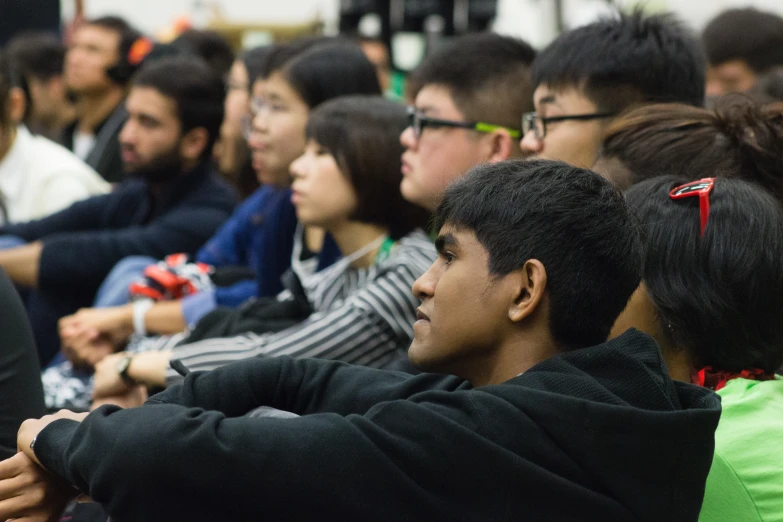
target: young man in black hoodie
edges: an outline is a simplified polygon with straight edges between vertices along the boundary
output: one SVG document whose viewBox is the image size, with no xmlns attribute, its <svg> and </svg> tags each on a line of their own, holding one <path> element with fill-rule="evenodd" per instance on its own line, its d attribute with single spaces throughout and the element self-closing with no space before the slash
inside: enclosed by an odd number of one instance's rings
<svg viewBox="0 0 783 522">
<path fill-rule="evenodd" d="M 292 520 L 558 520 L 697 520 L 713 450 L 713 435 L 721 410 L 715 394 L 689 384 L 671 382 L 655 342 L 635 329 L 607 343 L 608 332 L 640 279 L 642 250 L 634 222 L 620 192 L 596 174 L 558 162 L 534 161 L 482 165 L 449 187 L 437 212 L 439 258 L 413 287 L 422 302 L 409 357 L 426 370 L 455 374 L 414 376 L 310 359 L 254 358 L 207 373 L 195 373 L 141 407 L 124 410 L 107 405 L 86 416 L 66 412 L 23 423 L 17 442 L 21 453 L 0 464 L 0 518 L 32 512 L 48 516 L 78 490 L 102 504 L 116 520 L 257 520 L 265 517 Z M 274 407 L 273 415 L 260 415 L 258 407 Z"/>
</svg>

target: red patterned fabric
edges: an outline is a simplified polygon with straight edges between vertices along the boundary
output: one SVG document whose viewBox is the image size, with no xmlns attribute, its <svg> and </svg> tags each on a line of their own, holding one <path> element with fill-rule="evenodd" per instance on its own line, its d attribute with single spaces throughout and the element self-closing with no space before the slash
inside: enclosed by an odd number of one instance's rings
<svg viewBox="0 0 783 522">
<path fill-rule="evenodd" d="M 691 382 L 700 386 L 708 388 L 712 390 L 717 391 L 723 388 L 730 379 L 741 378 L 762 381 L 770 380 L 774 379 L 774 373 L 766 373 L 760 369 L 747 369 L 736 373 L 730 372 L 714 371 L 711 366 L 707 366 L 698 371 L 694 371 L 691 376 Z"/>
</svg>

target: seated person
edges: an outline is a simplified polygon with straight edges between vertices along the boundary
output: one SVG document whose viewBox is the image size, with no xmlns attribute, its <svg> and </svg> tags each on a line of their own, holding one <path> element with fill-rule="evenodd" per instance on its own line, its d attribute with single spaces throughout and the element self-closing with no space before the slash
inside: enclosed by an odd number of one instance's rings
<svg viewBox="0 0 783 522">
<path fill-rule="evenodd" d="M 345 97 L 322 105 L 314 111 L 308 123 L 306 152 L 291 165 L 294 180 L 292 199 L 301 225 L 319 227 L 329 233 L 345 257 L 333 265 L 317 272 L 293 265 L 302 288 L 299 292 L 289 283 L 289 288 L 277 297 L 277 301 L 288 302 L 299 295 L 309 306 L 296 317 L 291 327 L 273 333 L 265 327 L 236 337 L 222 338 L 187 344 L 191 339 L 179 335 L 166 340 L 152 351 L 147 347 L 138 347 L 147 353 L 109 355 L 96 365 L 94 397 L 106 400 L 129 391 L 134 381 L 158 388 L 182 377 L 168 367 L 170 360 L 175 359 L 186 366 L 201 369 L 212 369 L 233 361 L 258 355 L 271 356 L 286 354 L 301 357 L 324 357 L 380 368 L 406 350 L 413 333 L 410 325 L 415 317 L 416 302 L 409 292 L 410 286 L 432 261 L 436 250 L 420 228 L 427 223 L 427 212 L 404 200 L 399 192 L 401 147 L 395 138 L 407 123 L 405 108 L 384 99 Z M 109 335 L 99 338 L 94 344 L 111 343 L 123 331 L 126 337 L 133 331 L 134 305 L 110 311 L 118 317 L 118 325 Z M 157 329 L 166 327 L 166 321 L 149 309 L 144 322 Z M 293 251 L 295 258 L 302 249 L 302 240 L 300 235 Z"/>
<path fill-rule="evenodd" d="M 714 175 L 737 177 L 761 184 L 783 202 L 783 155 L 779 151 L 783 136 L 783 105 L 760 106 L 743 97 L 726 97 L 716 101 L 712 110 L 680 104 L 658 104 L 639 107 L 617 118 L 607 129 L 602 148 L 594 166 L 595 170 L 617 184 L 623 190 L 641 181 L 665 174 L 673 174 L 691 180 Z"/>
<path fill-rule="evenodd" d="M 21 122 L 25 113 L 29 108 L 29 101 L 20 85 L 25 80 L 12 66 L 6 53 L 0 53 L 0 223 L 16 223 L 42 218 L 63 209 L 75 202 L 96 195 L 108 193 L 111 187 L 91 168 L 65 148 L 41 136 L 33 136 Z"/>
<path fill-rule="evenodd" d="M 276 296 L 283 288 L 281 277 L 291 264 L 297 222 L 289 188 L 291 163 L 304 152 L 307 115 L 322 102 L 339 96 L 353 94 L 380 94 L 374 69 L 356 45 L 336 44 L 328 39 L 321 48 L 313 48 L 309 40 L 280 47 L 271 54 L 262 72 L 262 92 L 266 95 L 255 100 L 257 112 L 250 140 L 264 185 L 251 199 L 244 203 L 224 226 L 198 253 L 197 260 L 215 266 L 242 265 L 253 269 L 256 279 L 196 293 L 180 301 L 158 302 L 138 320 L 150 334 L 173 334 L 194 326 L 219 306 L 237 307 L 250 298 Z M 131 307 L 119 307 L 83 310 L 61 321 L 62 346 L 72 362 L 92 367 L 115 346 L 90 342 L 100 337 L 111 338 L 123 345 L 133 331 L 132 313 L 128 324 L 125 314 Z M 90 386 L 86 375 L 74 375 L 70 364 L 63 364 L 43 374 L 48 407 L 86 408 L 89 403 Z M 119 272 L 129 269 L 139 271 L 155 259 L 130 258 L 119 263 L 101 287 L 99 294 L 105 293 L 107 286 L 123 288 L 127 297 L 129 280 Z M 328 238 L 319 249 L 318 268 L 329 266 L 341 254 L 332 239 Z M 387 164 L 378 162 L 379 168 L 392 168 L 400 163 L 398 158 Z M 400 150 L 395 142 L 388 150 Z M 343 82 L 335 83 L 334 77 L 341 77 Z M 390 176 L 400 179 L 399 171 Z M 312 245 L 308 245 L 310 252 L 317 249 Z M 81 396 L 80 403 L 71 402 Z"/>
<path fill-rule="evenodd" d="M 713 522 L 729 520 L 755 521 L 772 520 L 783 512 L 781 489 L 783 458 L 779 443 L 783 430 L 783 379 L 774 375 L 783 363 L 783 216 L 777 201 L 760 187 L 745 181 L 722 178 L 708 178 L 685 185 L 686 178 L 666 176 L 641 182 L 627 191 L 627 199 L 646 230 L 647 246 L 643 281 L 613 329 L 617 336 L 631 326 L 651 334 L 658 342 L 672 377 L 712 389 L 721 396 L 722 413 L 715 437 L 715 452 L 699 520 Z"/>
<path fill-rule="evenodd" d="M 40 135 L 59 143 L 65 126 L 71 123 L 76 115 L 73 101 L 69 99 L 63 72 L 66 49 L 58 35 L 43 31 L 24 31 L 7 42 L 6 51 L 28 87 L 30 107 L 26 111 L 24 123 L 33 134 Z"/>
<path fill-rule="evenodd" d="M 436 214 L 438 259 L 413 286 L 420 303 L 409 357 L 423 369 L 456 376 L 426 374 L 415 376 L 314 359 L 254 358 L 206 373 L 197 372 L 139 408 L 102 407 L 88 415 L 66 412 L 26 422 L 19 431 L 19 455 L 0 463 L 0 517 L 14 517 L 34 508 L 40 517 L 53 516 L 68 498 L 82 492 L 107 508 L 109 515 L 137 520 L 248 520 L 268 517 L 285 519 L 475 521 L 500 520 L 697 520 L 720 413 L 718 396 L 704 388 L 671 380 L 654 340 L 636 330 L 605 343 L 613 323 L 641 279 L 642 253 L 637 224 L 618 189 L 594 173 L 558 162 L 532 161 L 482 165 L 449 187 Z M 289 418 L 260 417 L 260 405 L 286 412 Z"/>
<path fill-rule="evenodd" d="M 58 349 L 57 319 L 91 303 L 99 285 L 116 262 L 129 255 L 150 255 L 158 257 L 177 252 L 195 252 L 231 214 L 236 201 L 232 189 L 214 173 L 210 160 L 211 148 L 222 120 L 224 88 L 221 79 L 213 75 L 207 66 L 198 58 L 163 58 L 144 67 L 137 77 L 128 97 L 127 106 L 130 116 L 121 133 L 125 169 L 133 179 L 126 181 L 113 193 L 84 200 L 44 219 L 1 227 L 0 233 L 21 238 L 29 244 L 0 252 L 0 265 L 17 286 L 35 290 L 29 298 L 28 307 L 43 366 Z"/>
<path fill-rule="evenodd" d="M 776 440 L 783 434 L 783 381 L 772 374 L 783 364 L 783 218 L 771 194 L 781 201 L 783 157 L 778 151 L 783 140 L 783 113 L 779 107 L 759 107 L 749 102 L 721 100 L 714 110 L 669 104 L 639 108 L 618 119 L 611 127 L 596 168 L 622 185 L 633 184 L 626 197 L 643 225 L 648 243 L 643 282 L 613 329 L 616 336 L 633 326 L 652 335 L 661 347 L 672 378 L 713 388 L 722 398 L 723 411 L 716 435 L 716 451 L 706 490 L 701 519 L 705 521 L 742 520 L 771 520 L 783 511 L 780 482 L 783 459 Z M 684 183 L 717 175 L 722 177 L 696 186 L 693 191 L 671 191 Z M 654 177 L 662 172 L 674 175 Z"/>
<path fill-rule="evenodd" d="M 530 77 L 530 67 L 536 51 L 524 41 L 491 33 L 480 33 L 458 37 L 429 55 L 411 76 L 409 84 L 412 103 L 410 124 L 399 138 L 405 149 L 402 159 L 403 180 L 400 189 L 406 199 L 431 210 L 435 210 L 447 185 L 476 165 L 519 157 L 521 152 L 516 142 L 521 135 L 519 125 L 523 114 L 532 109 L 532 87 Z"/>
<path fill-rule="evenodd" d="M 702 40 L 708 61 L 706 93 L 710 98 L 738 92 L 748 92 L 756 86 L 760 77 L 777 66 L 783 66 L 783 17 L 773 12 L 762 11 L 752 7 L 742 7 L 724 10 L 708 23 L 702 33 Z"/>
<path fill-rule="evenodd" d="M 622 14 L 574 29 L 561 35 L 538 55 L 532 69 L 533 76 L 535 112 L 525 115 L 523 123 L 524 137 L 521 142 L 522 151 L 528 156 L 565 161 L 577 166 L 592 167 L 606 127 L 616 115 L 638 104 L 661 102 L 678 102 L 702 107 L 704 101 L 705 77 L 705 60 L 699 40 L 670 14 L 647 16 L 638 10 L 630 14 Z"/>
</svg>

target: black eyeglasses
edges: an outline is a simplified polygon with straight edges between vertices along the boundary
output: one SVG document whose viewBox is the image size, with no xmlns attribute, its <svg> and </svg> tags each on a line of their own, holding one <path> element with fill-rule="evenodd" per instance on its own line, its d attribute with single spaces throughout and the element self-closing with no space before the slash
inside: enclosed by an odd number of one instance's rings
<svg viewBox="0 0 783 522">
<path fill-rule="evenodd" d="M 508 127 L 481 122 L 464 122 L 432 118 L 426 116 L 417 111 L 415 107 L 407 107 L 408 112 L 409 126 L 413 129 L 416 139 L 420 139 L 423 129 L 427 127 L 434 128 L 448 127 L 449 128 L 463 128 L 484 133 L 490 133 L 500 129 L 506 130 L 512 138 L 520 138 L 522 134 L 519 129 L 513 129 Z"/>
<path fill-rule="evenodd" d="M 558 116 L 552 117 L 541 117 L 535 112 L 529 112 L 522 115 L 522 126 L 523 134 L 526 134 L 532 130 L 537 139 L 543 139 L 546 135 L 547 130 L 546 128 L 548 123 L 552 123 L 571 120 L 576 121 L 586 121 L 611 117 L 616 116 L 616 112 L 600 112 L 587 114 Z"/>
</svg>

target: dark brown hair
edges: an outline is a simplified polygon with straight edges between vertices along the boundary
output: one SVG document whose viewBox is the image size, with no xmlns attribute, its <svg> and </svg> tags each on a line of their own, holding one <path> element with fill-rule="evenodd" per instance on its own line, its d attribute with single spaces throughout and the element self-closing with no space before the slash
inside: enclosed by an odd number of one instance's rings
<svg viewBox="0 0 783 522">
<path fill-rule="evenodd" d="M 353 216 L 355 220 L 387 227 L 392 238 L 397 239 L 407 234 L 416 228 L 425 226 L 428 219 L 428 212 L 406 201 L 400 193 L 402 146 L 399 141 L 399 135 L 407 125 L 407 114 L 404 107 L 380 96 L 368 96 L 354 95 L 339 98 L 325 102 L 312 112 L 308 122 L 306 135 L 330 152 L 335 159 L 343 175 L 349 178 L 357 196 L 358 204 Z"/>
<path fill-rule="evenodd" d="M 723 99 L 712 109 L 704 109 L 682 104 L 661 104 L 644 106 L 628 112 L 617 119 L 607 129 L 599 160 L 617 162 L 628 172 L 627 179 L 613 179 L 623 188 L 659 175 L 674 175 L 687 179 L 722 176 L 744 179 L 759 184 L 774 194 L 779 200 L 783 200 L 783 103 L 760 106 L 744 96 L 731 96 Z"/>
</svg>

